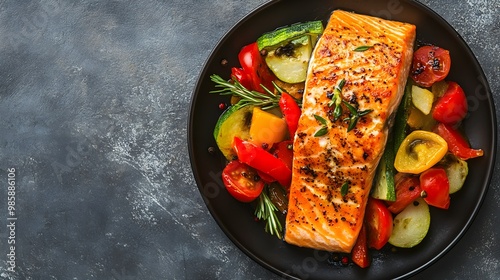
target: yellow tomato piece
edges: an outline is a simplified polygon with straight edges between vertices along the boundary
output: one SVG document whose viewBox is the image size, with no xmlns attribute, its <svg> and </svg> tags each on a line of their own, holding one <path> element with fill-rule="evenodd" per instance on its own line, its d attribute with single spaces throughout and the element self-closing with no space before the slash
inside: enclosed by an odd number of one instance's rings
<svg viewBox="0 0 500 280">
<path fill-rule="evenodd" d="M 448 151 L 448 146 L 446 141 L 442 137 L 435 133 L 422 130 L 416 130 L 409 134 L 403 141 L 397 152 L 395 159 L 394 166 L 397 171 L 405 173 L 418 174 L 430 168 L 440 161 Z"/>
<path fill-rule="evenodd" d="M 430 91 L 424 88 L 419 87 L 413 84 L 412 89 L 412 102 L 415 107 L 420 110 L 423 114 L 428 115 L 431 111 L 434 99 L 434 94 Z"/>
<path fill-rule="evenodd" d="M 266 144 L 269 148 L 275 143 L 285 140 L 287 133 L 287 125 L 285 120 L 271 113 L 264 111 L 258 107 L 254 107 L 253 112 L 250 128 L 250 138 L 253 143 L 259 146 L 262 146 L 262 144 Z"/>
<path fill-rule="evenodd" d="M 420 111 L 420 110 L 413 106 L 411 106 L 407 122 L 411 129 L 416 130 L 423 130 L 430 131 L 436 125 L 436 121 L 433 119 L 432 114 L 425 115 L 425 114 Z"/>
<path fill-rule="evenodd" d="M 431 90 L 435 98 L 439 98 L 443 96 L 447 89 L 449 85 L 447 84 L 449 83 L 443 80 L 442 81 L 436 82 L 432 85 Z"/>
</svg>

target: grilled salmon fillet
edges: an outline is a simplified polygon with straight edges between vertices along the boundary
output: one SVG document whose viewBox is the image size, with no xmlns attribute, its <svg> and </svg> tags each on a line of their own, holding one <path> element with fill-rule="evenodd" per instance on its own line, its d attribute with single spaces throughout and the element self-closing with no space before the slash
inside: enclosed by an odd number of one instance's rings
<svg viewBox="0 0 500 280">
<path fill-rule="evenodd" d="M 389 119 L 401 101 L 412 58 L 416 29 L 414 25 L 338 10 L 332 13 L 326 27 L 313 52 L 308 70 L 303 98 L 302 111 L 294 141 L 293 173 L 289 196 L 289 205 L 286 220 L 285 242 L 299 246 L 337 252 L 350 252 L 355 243 L 362 225 L 366 206 L 376 169 L 384 149 L 390 128 Z M 349 109 L 342 103 L 343 114 L 335 121 L 332 113 L 336 105 L 329 104 L 335 89 L 343 79 L 345 83 L 341 91 L 341 98 L 359 111 L 374 110 L 359 118 L 355 127 L 348 132 Z M 353 51 L 360 46 L 365 46 L 366 51 Z M 326 128 L 326 134 L 316 133 L 322 129 L 324 133 Z"/>
</svg>

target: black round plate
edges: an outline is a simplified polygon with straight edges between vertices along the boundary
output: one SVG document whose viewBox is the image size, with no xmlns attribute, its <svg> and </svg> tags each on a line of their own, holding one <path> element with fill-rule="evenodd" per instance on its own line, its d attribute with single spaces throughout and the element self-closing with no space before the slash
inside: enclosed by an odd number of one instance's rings
<svg viewBox="0 0 500 280">
<path fill-rule="evenodd" d="M 414 274 L 429 266 L 458 242 L 472 222 L 483 200 L 491 178 L 495 160 L 497 129 L 492 95 L 484 74 L 474 55 L 464 41 L 450 25 L 432 10 L 415 1 L 398 1 L 376 0 L 372 1 L 332 0 L 286 0 L 270 2 L 258 8 L 235 25 L 220 41 L 205 64 L 193 94 L 189 118 L 188 141 L 192 169 L 201 194 L 211 214 L 228 237 L 243 251 L 257 262 L 280 275 L 299 278 L 330 279 L 377 279 L 404 278 Z M 292 23 L 319 19 L 325 22 L 335 8 L 411 23 L 417 25 L 417 40 L 434 44 L 450 50 L 452 60 L 452 67 L 448 80 L 458 81 L 467 94 L 470 111 L 464 122 L 465 131 L 473 147 L 483 148 L 485 155 L 470 161 L 468 178 L 462 190 L 452 195 L 450 208 L 446 211 L 431 208 L 431 229 L 423 242 L 414 248 L 392 252 L 388 244 L 382 251 L 372 251 L 372 265 L 367 269 L 361 269 L 354 265 L 344 267 L 333 265 L 327 259 L 328 253 L 292 246 L 265 232 L 262 223 L 255 222 L 251 205 L 238 202 L 227 193 L 220 178 L 224 163 L 219 153 L 214 155 L 208 152 L 209 147 L 216 147 L 212 132 L 221 111 L 217 109 L 219 102 L 229 102 L 227 98 L 208 93 L 215 88 L 209 77 L 213 73 L 226 78 L 230 78 L 230 67 L 238 65 L 237 54 L 241 47 L 256 40 L 263 33 Z M 223 59 L 229 62 L 225 65 L 220 64 Z"/>
</svg>

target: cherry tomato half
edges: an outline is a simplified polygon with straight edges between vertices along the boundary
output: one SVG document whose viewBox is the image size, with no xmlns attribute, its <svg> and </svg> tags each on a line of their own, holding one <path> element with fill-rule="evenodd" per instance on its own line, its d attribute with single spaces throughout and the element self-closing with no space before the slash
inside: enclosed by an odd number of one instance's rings
<svg viewBox="0 0 500 280">
<path fill-rule="evenodd" d="M 391 212 L 387 208 L 385 204 L 380 200 L 369 198 L 366 210 L 365 219 L 365 223 L 367 226 L 367 230 L 368 248 L 374 248 L 378 250 L 382 248 L 388 241 L 392 233 L 393 224 L 393 220 Z"/>
<path fill-rule="evenodd" d="M 225 186 L 228 191 L 233 197 L 242 202 L 250 202 L 257 198 L 261 193 L 265 185 L 262 179 L 260 178 L 255 170 L 247 165 L 237 160 L 233 160 L 224 169 L 222 173 L 222 179 Z"/>
<path fill-rule="evenodd" d="M 435 82 L 443 80 L 449 73 L 451 65 L 451 59 L 448 50 L 435 46 L 422 46 L 414 52 L 413 60 L 410 75 L 417 85 L 424 87 L 430 87 Z"/>
<path fill-rule="evenodd" d="M 440 208 L 444 209 L 448 209 L 450 204 L 449 187 L 449 183 L 448 178 L 446 172 L 443 168 L 430 168 L 422 173 L 420 176 L 420 185 L 423 191 L 427 194 L 424 196 L 424 200 L 430 205 Z"/>
<path fill-rule="evenodd" d="M 462 88 L 457 83 L 453 82 L 448 82 L 449 85 L 443 96 L 438 99 L 435 105 L 432 113 L 432 117 L 439 122 L 447 124 L 454 125 L 461 121 L 466 115 L 468 108 L 467 100 L 464 92 Z"/>
</svg>

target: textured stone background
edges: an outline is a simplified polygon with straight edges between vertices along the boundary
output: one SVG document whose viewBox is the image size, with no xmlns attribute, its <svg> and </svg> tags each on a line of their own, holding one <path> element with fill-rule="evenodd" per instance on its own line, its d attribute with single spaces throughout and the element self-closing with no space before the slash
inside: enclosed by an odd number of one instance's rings
<svg viewBox="0 0 500 280">
<path fill-rule="evenodd" d="M 17 266 L 15 274 L 6 271 L 7 233 L 5 226 L 0 227 L 0 279 L 273 279 L 278 277 L 250 259 L 231 243 L 209 214 L 198 192 L 191 172 L 187 150 L 186 133 L 189 103 L 194 84 L 204 61 L 223 34 L 241 18 L 265 1 L 238 1 L 224 0 L 114 1 L 13 0 L 0 2 L 0 187 L 0 221 L 6 221 L 6 188 L 7 168 L 17 168 Z M 416 278 L 449 279 L 500 279 L 500 230 L 498 226 L 500 207 L 500 168 L 498 164 L 485 202 L 471 228 L 460 242 L 448 254 Z M 500 45 L 500 0 L 421 1 L 440 14 L 462 35 L 477 57 L 487 76 L 498 108 L 500 97 Z"/>
</svg>

